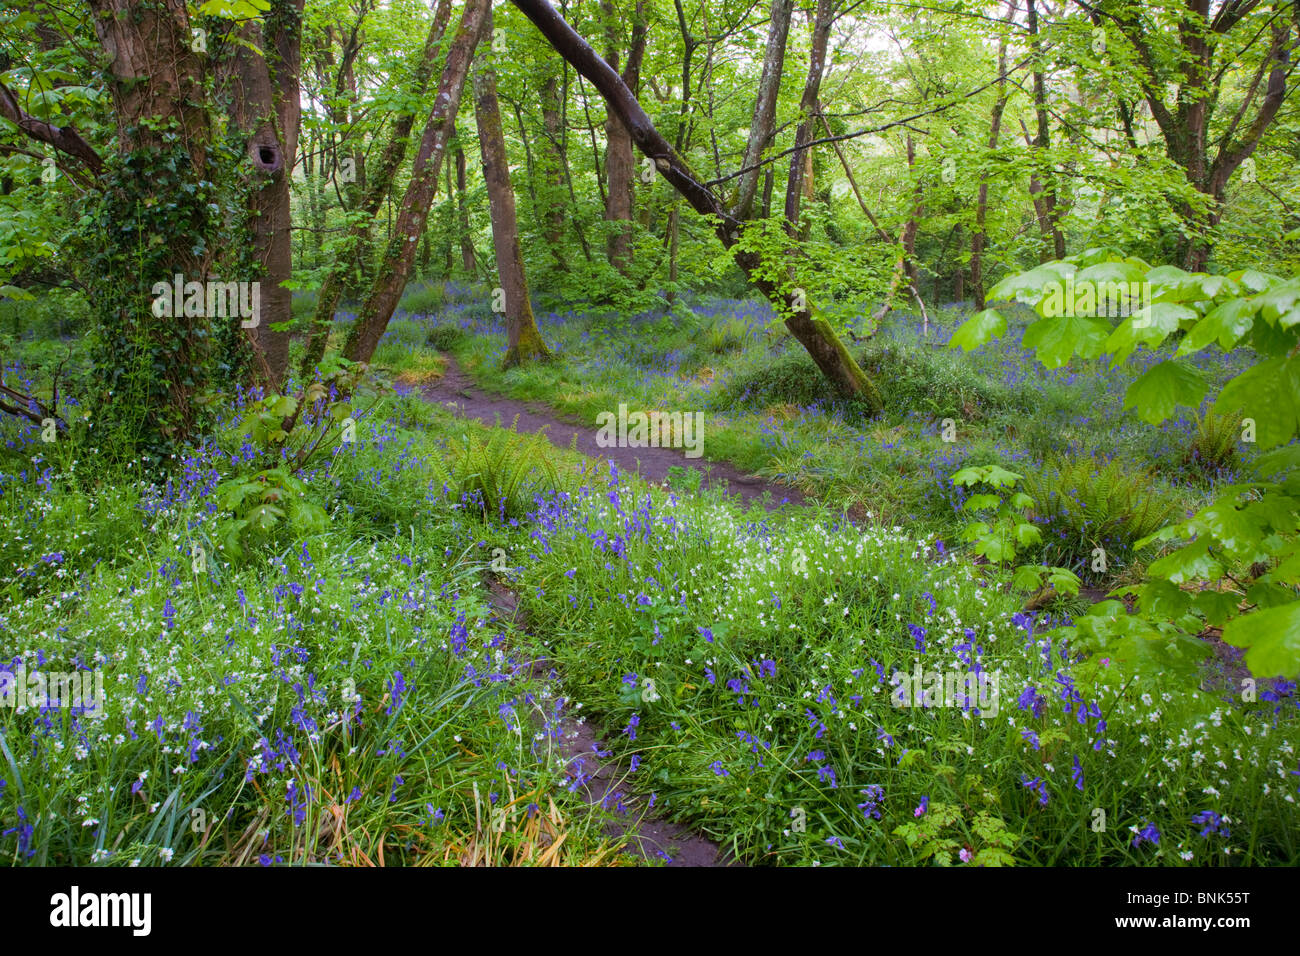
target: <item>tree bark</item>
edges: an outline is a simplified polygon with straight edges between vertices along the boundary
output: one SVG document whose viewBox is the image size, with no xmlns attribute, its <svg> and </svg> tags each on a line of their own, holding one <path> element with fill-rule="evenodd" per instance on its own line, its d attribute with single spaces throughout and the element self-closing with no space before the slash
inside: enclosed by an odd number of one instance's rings
<svg viewBox="0 0 1300 956">
<path fill-rule="evenodd" d="M 504 301 L 508 346 L 502 367 L 509 368 L 536 360 L 550 359 L 550 353 L 536 324 L 529 297 L 517 224 L 517 213 L 496 87 L 496 80 L 488 50 L 481 49 L 473 82 L 476 120 L 485 183 L 487 188 L 497 270 Z M 489 9 L 484 30 L 490 36 L 492 28 L 492 15 Z"/>
<path fill-rule="evenodd" d="M 551 45 L 581 74 L 587 77 L 606 100 L 608 108 L 617 112 L 639 150 L 653 161 L 664 179 L 678 191 L 699 214 L 713 218 L 719 239 L 730 249 L 738 240 L 741 223 L 700 179 L 652 123 L 617 72 L 610 68 L 545 0 L 511 0 L 536 25 Z M 845 393 L 854 396 L 876 411 L 882 406 L 878 392 L 825 320 L 814 316 L 806 304 L 801 307 L 793 290 L 770 279 L 772 265 L 755 253 L 739 252 L 735 260 L 751 281 L 785 316 L 786 327 L 805 348 L 824 375 Z"/>
<path fill-rule="evenodd" d="M 976 310 L 984 310 L 986 306 L 983 272 L 983 254 L 986 243 L 985 227 L 987 212 L 989 186 L 987 173 L 980 171 L 974 225 L 971 240 L 970 277 L 973 289 Z M 991 111 L 988 149 L 991 154 L 997 148 L 1003 116 L 1008 99 L 1005 77 L 999 81 L 996 99 Z M 1004 33 L 1000 40 L 998 51 L 998 74 L 1002 77 L 1006 73 L 1007 39 Z"/>
<path fill-rule="evenodd" d="M 621 273 L 626 274 L 631 261 L 633 244 L 632 217 L 634 198 L 634 157 L 632 140 L 616 113 L 610 109 L 605 120 L 606 147 L 605 166 L 607 189 L 604 218 L 608 222 L 619 224 L 608 235 L 606 245 L 607 261 Z M 623 81 L 635 97 L 639 92 L 640 70 L 647 39 L 647 24 L 644 12 L 644 0 L 638 0 L 634 15 L 631 45 L 626 65 L 621 74 Z M 606 20 L 607 42 L 607 59 L 612 69 L 618 70 L 618 32 L 615 25 L 616 13 L 612 0 L 602 0 L 601 8 Z"/>
<path fill-rule="evenodd" d="M 479 271 L 475 249 L 472 240 L 470 229 L 467 195 L 467 167 L 463 149 L 458 143 L 454 150 L 454 160 L 456 180 L 456 205 L 458 221 L 457 226 L 463 268 L 470 277 L 476 277 Z"/>
<path fill-rule="evenodd" d="M 812 184 L 812 150 L 806 146 L 813 139 L 813 125 L 817 114 L 819 94 L 836 0 L 818 0 L 813 29 L 813 36 L 808 73 L 800 103 L 801 120 L 797 128 L 795 142 L 796 152 L 792 154 L 790 161 L 784 210 L 787 227 L 793 236 L 800 232 L 799 218 L 801 201 L 807 188 L 810 193 Z"/>
<path fill-rule="evenodd" d="M 299 370 L 304 378 L 310 377 L 325 353 L 334 316 L 354 261 L 354 248 L 367 244 L 373 225 L 373 220 L 390 189 L 404 158 L 415 117 L 414 109 L 402 111 L 394 122 L 392 134 L 368 182 L 360 207 L 366 218 L 351 227 L 344 244 L 322 284 L 312 322 L 312 333 Z M 439 0 L 419 61 L 416 65 L 410 82 L 413 93 L 422 96 L 426 90 L 445 38 L 451 11 L 451 0 Z"/>
<path fill-rule="evenodd" d="M 793 11 L 793 0 L 771 0 L 769 28 L 758 92 L 741 169 L 748 170 L 739 177 L 736 199 L 733 205 L 735 217 L 743 221 L 750 218 L 757 189 L 759 169 L 754 167 L 759 162 L 773 135 L 777 103 L 782 76 L 790 22 Z"/>
<path fill-rule="evenodd" d="M 1061 214 L 1059 210 L 1055 171 L 1049 167 L 1047 157 L 1051 141 L 1049 114 L 1046 103 L 1046 84 L 1042 61 L 1042 49 L 1037 10 L 1037 0 L 1027 0 L 1027 22 L 1034 59 L 1032 74 L 1033 98 L 1036 120 L 1036 135 L 1031 144 L 1031 154 L 1038 169 L 1031 175 L 1029 189 L 1041 232 L 1050 245 L 1050 252 L 1044 251 L 1042 261 L 1059 260 L 1065 257 L 1066 252 L 1064 235 L 1060 227 Z"/>
<path fill-rule="evenodd" d="M 252 235 L 253 258 L 259 269 L 260 322 L 248 332 L 259 359 L 257 366 L 269 391 L 279 392 L 288 372 L 292 292 L 281 284 L 292 278 L 292 244 L 290 192 L 301 114 L 299 87 L 303 0 L 271 0 L 271 8 L 263 19 L 246 21 L 238 33 L 247 45 L 236 46 L 234 56 L 233 121 L 247 135 L 247 152 L 253 171 L 247 203 Z"/>
<path fill-rule="evenodd" d="M 400 204 L 395 227 L 367 299 L 344 347 L 344 356 L 352 361 L 369 362 L 397 305 L 410 272 L 421 230 L 424 226 L 432 198 L 438 184 L 439 167 L 455 125 L 455 120 L 473 52 L 477 45 L 490 0 L 467 0 L 460 26 L 450 46 L 435 100 L 414 163 L 411 178 Z"/>
</svg>

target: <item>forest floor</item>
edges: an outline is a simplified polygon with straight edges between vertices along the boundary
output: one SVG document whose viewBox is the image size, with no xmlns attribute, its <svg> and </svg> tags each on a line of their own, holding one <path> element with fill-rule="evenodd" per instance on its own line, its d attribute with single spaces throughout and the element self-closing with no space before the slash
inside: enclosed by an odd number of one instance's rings
<svg viewBox="0 0 1300 956">
<path fill-rule="evenodd" d="M 613 462 L 623 471 L 636 474 L 644 480 L 667 487 L 674 468 L 689 468 L 701 473 L 701 488 L 718 488 L 729 496 L 736 495 L 745 504 L 756 502 L 771 510 L 787 504 L 806 504 L 805 495 L 789 485 L 743 473 L 729 463 L 688 457 L 682 449 L 666 447 L 633 448 L 600 445 L 596 425 L 575 423 L 573 415 L 561 416 L 543 403 L 487 393 L 462 371 L 453 356 L 445 354 L 446 366 L 441 378 L 420 388 L 424 398 L 488 425 L 507 427 L 516 419 L 520 432 L 530 434 L 545 431 L 552 444 L 559 448 L 571 448 L 593 459 Z"/>
<path fill-rule="evenodd" d="M 0 432 L 0 644 L 20 647 L 28 669 L 103 667 L 110 712 L 101 732 L 9 710 L 0 712 L 0 744 L 10 740 L 0 792 L 0 854 L 40 865 L 89 862 L 584 865 L 909 865 L 1293 863 L 1300 858 L 1294 784 L 1300 735 L 1294 683 L 1266 680 L 1252 703 L 1230 694 L 1241 675 L 1219 645 L 1199 676 L 1167 671 L 1135 682 L 1105 659 L 1072 651 L 1070 628 L 1088 602 L 1057 600 L 1032 612 L 1006 573 L 973 560 L 959 533 L 971 516 L 951 475 L 964 467 L 1003 462 L 1050 502 L 1107 482 L 1108 515 L 1072 506 L 1036 512 L 1046 545 L 1036 558 L 1084 570 L 1103 518 L 1120 560 L 1089 587 L 1108 591 L 1139 572 L 1152 553 L 1131 547 L 1146 523 L 1197 505 L 1241 463 L 1210 473 L 1187 465 L 1200 425 L 1192 416 L 1160 431 L 1134 425 L 1120 406 L 1128 372 L 1093 363 L 1037 376 L 1017 337 L 983 354 L 956 356 L 941 347 L 955 317 L 941 315 L 921 342 L 904 315 L 860 351 L 886 397 L 881 416 L 826 399 L 824 382 L 753 302 L 698 303 L 683 316 L 540 315 L 555 362 L 502 372 L 503 334 L 479 295 L 397 316 L 373 364 L 398 387 L 357 413 L 356 434 L 299 474 L 281 498 L 291 515 L 245 537 L 231 492 L 283 479 L 243 428 L 260 396 L 236 393 L 163 486 L 87 470 L 94 446 L 42 443 L 39 430 L 9 421 Z M 699 409 L 708 417 L 704 458 L 670 448 L 601 447 L 594 422 L 624 404 L 635 410 Z M 925 703 L 894 700 L 919 672 L 988 675 L 993 695 Z M 484 473 L 488 447 L 505 448 L 528 476 L 505 508 L 486 508 L 472 479 Z M 18 379 L 56 369 L 68 344 L 50 337 L 27 340 L 12 363 Z M 91 389 L 86 358 L 73 354 L 67 395 Z M 958 419 L 958 442 L 941 438 L 943 419 Z"/>
</svg>

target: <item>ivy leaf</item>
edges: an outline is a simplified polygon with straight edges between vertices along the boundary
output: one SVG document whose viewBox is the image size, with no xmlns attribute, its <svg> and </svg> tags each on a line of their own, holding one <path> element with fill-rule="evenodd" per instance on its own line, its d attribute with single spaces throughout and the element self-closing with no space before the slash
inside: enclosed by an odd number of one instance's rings
<svg viewBox="0 0 1300 956">
<path fill-rule="evenodd" d="M 1004 334 L 1007 326 L 1005 318 L 994 309 L 986 309 L 978 312 L 960 326 L 954 333 L 949 343 L 950 348 L 960 348 L 964 351 L 971 351 Z"/>
<path fill-rule="evenodd" d="M 1047 369 L 1061 368 L 1076 353 L 1083 358 L 1094 358 L 1102 354 L 1111 331 L 1109 324 L 1097 318 L 1073 316 L 1056 316 L 1037 321 L 1027 327 L 1023 340 L 1024 346 L 1036 349 L 1036 357 Z"/>
<path fill-rule="evenodd" d="M 1185 364 L 1172 361 L 1164 361 L 1151 368 L 1130 385 L 1126 392 L 1124 404 L 1125 408 L 1136 406 L 1139 416 L 1150 424 L 1158 424 L 1171 416 L 1177 405 L 1198 406 L 1207 391 L 1207 383 L 1199 371 Z"/>
<path fill-rule="evenodd" d="M 1256 421 L 1256 442 L 1262 450 L 1286 444 L 1300 425 L 1300 358 L 1274 357 L 1258 363 L 1233 379 L 1225 386 L 1213 408 L 1219 414 L 1237 412 Z"/>
<path fill-rule="evenodd" d="M 1223 641 L 1233 646 L 1247 648 L 1245 663 L 1252 673 L 1259 677 L 1276 677 L 1293 678 L 1300 674 L 1300 601 L 1293 601 L 1287 604 L 1243 615 L 1228 623 L 1223 630 Z"/>
</svg>

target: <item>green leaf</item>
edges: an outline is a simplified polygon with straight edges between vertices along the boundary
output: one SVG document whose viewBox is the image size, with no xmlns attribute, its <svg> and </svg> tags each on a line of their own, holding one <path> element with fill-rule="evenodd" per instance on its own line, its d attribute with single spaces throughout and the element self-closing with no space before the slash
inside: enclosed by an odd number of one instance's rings
<svg viewBox="0 0 1300 956">
<path fill-rule="evenodd" d="M 964 351 L 971 351 L 1004 334 L 1007 326 L 1005 318 L 994 309 L 985 309 L 976 313 L 955 331 L 949 343 L 949 348 L 960 348 Z"/>
<path fill-rule="evenodd" d="M 1191 330 L 1181 344 L 1176 354 L 1181 357 L 1198 351 L 1217 339 L 1222 349 L 1227 352 L 1251 329 L 1258 305 L 1251 299 L 1235 298 L 1222 303 L 1215 308 Z"/>
<path fill-rule="evenodd" d="M 975 494 L 963 504 L 963 510 L 973 511 L 996 507 L 1001 503 L 1001 499 L 997 495 L 989 494 Z"/>
<path fill-rule="evenodd" d="M 1261 449 L 1267 449 L 1288 443 L 1300 424 L 1300 358 L 1274 357 L 1258 363 L 1233 379 L 1225 386 L 1214 406 L 1216 413 L 1240 412 L 1243 417 L 1252 418 L 1256 425 L 1256 440 Z"/>
<path fill-rule="evenodd" d="M 1300 674 L 1300 600 L 1291 603 L 1243 615 L 1228 623 L 1223 630 L 1223 641 L 1233 646 L 1247 648 L 1245 664 L 1256 677 L 1276 677 L 1293 678 Z"/>
<path fill-rule="evenodd" d="M 1201 373 L 1191 366 L 1173 361 L 1164 361 L 1152 367 L 1129 386 L 1126 392 L 1124 404 L 1125 409 L 1136 406 L 1139 416 L 1150 424 L 1158 424 L 1171 416 L 1177 405 L 1198 406 L 1205 394 L 1208 386 Z"/>
<path fill-rule="evenodd" d="M 1153 351 L 1171 334 L 1178 329 L 1181 321 L 1194 318 L 1198 315 L 1194 310 L 1178 304 L 1165 302 L 1155 302 L 1125 319 L 1108 337 L 1104 350 L 1113 356 L 1112 365 L 1116 365 L 1125 360 L 1140 343 Z"/>
<path fill-rule="evenodd" d="M 1111 331 L 1109 324 L 1097 318 L 1062 315 L 1041 319 L 1028 326 L 1024 334 L 1023 342 L 1026 347 L 1035 349 L 1037 359 L 1048 369 L 1060 368 L 1076 353 L 1083 358 L 1094 358 L 1102 354 Z"/>
<path fill-rule="evenodd" d="M 1223 566 L 1214 558 L 1209 555 L 1209 539 L 1201 538 L 1157 560 L 1150 565 L 1148 572 L 1151 577 L 1164 578 L 1176 585 L 1201 580 L 1218 580 L 1223 574 Z"/>
</svg>

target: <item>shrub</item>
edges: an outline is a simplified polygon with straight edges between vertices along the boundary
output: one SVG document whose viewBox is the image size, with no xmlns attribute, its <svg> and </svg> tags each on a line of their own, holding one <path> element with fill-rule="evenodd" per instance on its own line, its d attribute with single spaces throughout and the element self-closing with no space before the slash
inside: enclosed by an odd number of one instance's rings
<svg viewBox="0 0 1300 956">
<path fill-rule="evenodd" d="M 484 517 L 495 516 L 503 520 L 520 516 L 528 509 L 531 491 L 555 490 L 559 484 L 558 474 L 549 454 L 549 444 L 543 430 L 528 436 L 517 434 L 518 415 L 509 430 L 496 429 L 485 440 L 476 434 L 464 435 L 459 444 L 453 441 L 448 463 L 436 458 L 430 459 L 436 479 L 443 484 L 451 498 L 468 506 L 472 504 Z M 537 471 L 542 472 L 542 482 L 530 480 Z"/>
<path fill-rule="evenodd" d="M 1180 517 L 1177 504 L 1157 488 L 1153 476 L 1145 470 L 1130 470 L 1117 459 L 1101 464 L 1086 457 L 1060 466 L 1057 470 L 1029 476 L 1023 486 L 1035 503 L 1034 521 L 1043 529 L 1043 561 L 1075 568 L 1085 579 L 1102 580 L 1131 563 L 1139 551 L 1134 544 Z"/>
<path fill-rule="evenodd" d="M 1218 414 L 1211 410 L 1203 416 L 1198 417 L 1196 427 L 1191 437 L 1190 446 L 1183 460 L 1185 466 L 1209 475 L 1217 474 L 1231 469 L 1239 463 L 1238 444 L 1242 426 L 1242 417 L 1236 414 Z"/>
</svg>

